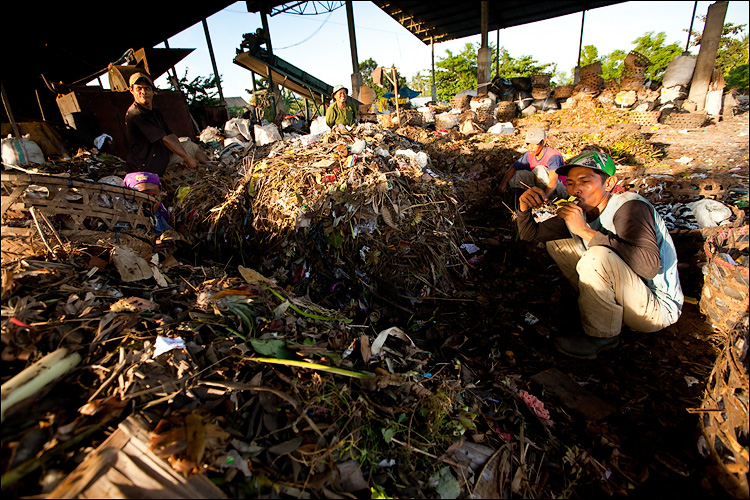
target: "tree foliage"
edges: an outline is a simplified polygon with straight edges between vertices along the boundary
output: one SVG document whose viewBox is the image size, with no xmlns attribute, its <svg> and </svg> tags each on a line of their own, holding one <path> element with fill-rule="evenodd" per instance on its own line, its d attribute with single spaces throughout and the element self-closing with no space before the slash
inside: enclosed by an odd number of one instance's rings
<svg viewBox="0 0 750 500">
<path fill-rule="evenodd" d="M 648 32 L 637 38 L 632 42 L 635 46 L 633 50 L 642 54 L 649 59 L 650 65 L 645 74 L 646 79 L 660 81 L 669 63 L 676 57 L 682 54 L 683 50 L 677 43 L 672 43 L 665 46 L 666 37 L 666 33 L 662 32 L 658 33 Z"/>
<path fill-rule="evenodd" d="M 716 67 L 722 70 L 728 87 L 737 89 L 747 92 L 749 87 L 748 82 L 748 69 L 749 57 L 747 25 L 736 25 L 732 23 L 724 23 L 718 49 L 716 61 Z M 699 47 L 702 42 L 702 33 L 691 32 L 691 47 Z M 705 23 L 706 16 L 700 16 Z"/>
<path fill-rule="evenodd" d="M 185 95 L 190 109 L 193 110 L 213 105 L 219 104 L 218 93 L 218 88 L 217 81 L 215 76 L 205 77 L 198 76 L 192 80 L 188 82 L 188 69 L 186 68 L 184 76 L 179 79 L 180 87 Z"/>
<path fill-rule="evenodd" d="M 380 66 L 374 59 L 368 57 L 368 59 L 359 63 L 359 70 L 363 80 L 363 84 L 373 89 L 376 93 L 378 99 L 382 98 L 385 93 L 389 92 L 393 92 L 393 86 L 385 74 L 387 69 L 390 76 L 390 70 L 386 66 L 381 83 L 385 86 L 384 87 L 380 87 L 375 84 L 372 78 L 373 71 Z M 407 85 L 407 81 L 405 77 L 397 73 L 397 81 L 399 89 Z"/>
</svg>

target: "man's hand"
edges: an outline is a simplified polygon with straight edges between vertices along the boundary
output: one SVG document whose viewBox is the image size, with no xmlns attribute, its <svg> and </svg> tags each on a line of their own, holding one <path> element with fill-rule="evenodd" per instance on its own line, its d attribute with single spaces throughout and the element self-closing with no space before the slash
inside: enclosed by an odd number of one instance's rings
<svg viewBox="0 0 750 500">
<path fill-rule="evenodd" d="M 595 231 L 588 226 L 586 222 L 586 218 L 583 209 L 573 202 L 564 202 L 559 205 L 557 212 L 557 217 L 562 218 L 566 224 L 571 233 L 576 235 L 588 242 L 594 235 Z"/>
<path fill-rule="evenodd" d="M 188 167 L 193 168 L 195 168 L 200 164 L 199 161 L 192 157 L 188 156 L 183 158 Z"/>
<path fill-rule="evenodd" d="M 530 209 L 533 209 L 541 207 L 547 199 L 543 190 L 537 187 L 532 187 L 524 192 L 519 199 L 519 207 L 520 211 L 524 212 Z"/>
</svg>

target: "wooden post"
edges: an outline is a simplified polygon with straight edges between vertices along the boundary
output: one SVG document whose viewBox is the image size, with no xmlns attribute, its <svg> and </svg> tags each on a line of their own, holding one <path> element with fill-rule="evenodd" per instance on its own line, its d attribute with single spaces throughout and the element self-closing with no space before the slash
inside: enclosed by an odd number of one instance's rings
<svg viewBox="0 0 750 500">
<path fill-rule="evenodd" d="M 21 140 L 21 135 L 10 106 L 10 103 L 5 90 L 4 85 L 1 81 L 0 83 L 0 91 L 2 98 L 3 104 L 5 108 L 6 113 L 8 116 L 14 135 L 17 140 Z"/>
<path fill-rule="evenodd" d="M 435 77 L 435 68 L 434 45 L 434 37 L 430 37 L 431 53 L 431 58 L 432 62 L 431 71 L 432 82 L 431 89 L 431 97 L 432 101 L 437 102 L 437 91 Z"/>
<path fill-rule="evenodd" d="M 220 104 L 224 105 L 226 104 L 223 93 L 221 85 L 220 78 L 217 67 L 212 45 L 209 33 L 207 22 L 203 17 L 202 22 L 206 38 L 211 61 L 216 81 L 216 83 L 220 99 Z"/>
<path fill-rule="evenodd" d="M 175 67 L 173 66 L 171 67 L 172 77 L 172 85 L 173 89 L 177 91 L 181 91 L 180 85 L 179 84 L 179 80 L 177 76 Z M 165 38 L 164 43 L 166 49 L 170 49 L 169 44 L 167 38 L 166 40 Z"/>
<path fill-rule="evenodd" d="M 688 97 L 696 106 L 697 111 L 705 110 L 705 101 L 713 73 L 716 58 L 724 23 L 728 2 L 724 1 L 717 1 L 709 7 L 700 47 Z"/>
</svg>

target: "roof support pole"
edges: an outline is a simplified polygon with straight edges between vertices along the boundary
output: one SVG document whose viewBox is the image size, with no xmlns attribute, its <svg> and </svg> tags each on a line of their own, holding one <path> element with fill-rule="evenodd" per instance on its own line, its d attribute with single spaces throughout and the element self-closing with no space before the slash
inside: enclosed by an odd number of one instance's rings
<svg viewBox="0 0 750 500">
<path fill-rule="evenodd" d="M 265 38 L 265 42 L 268 53 L 269 59 L 271 62 L 273 59 L 273 52 L 267 15 L 271 10 L 267 2 L 260 11 L 262 27 Z M 270 92 L 272 101 L 271 104 L 272 120 L 275 120 L 277 113 L 278 100 L 277 99 L 277 89 L 273 82 L 272 73 L 270 68 L 267 68 L 268 73 L 267 77 L 268 85 L 268 92 Z"/>
<path fill-rule="evenodd" d="M 478 52 L 477 69 L 477 95 L 487 95 L 490 80 L 491 62 L 491 50 L 488 45 L 489 13 L 489 1 L 482 0 L 481 5 L 481 47 Z"/>
<path fill-rule="evenodd" d="M 181 91 L 180 85 L 179 84 L 179 80 L 177 76 L 175 67 L 173 66 L 169 69 L 171 69 L 171 82 L 172 86 L 175 91 Z M 168 41 L 168 39 L 164 39 L 164 44 L 166 49 L 170 49 Z"/>
<path fill-rule="evenodd" d="M 705 110 L 705 100 L 714 70 L 716 58 L 728 5 L 728 1 L 718 1 L 709 6 L 698 55 L 688 97 L 697 107 L 697 111 Z"/>
<path fill-rule="evenodd" d="M 687 53 L 689 49 L 690 41 L 692 33 L 693 25 L 697 8 L 697 1 L 695 1 L 689 29 L 688 32 L 688 36 L 685 51 L 683 52 Z"/>
<path fill-rule="evenodd" d="M 208 28 L 207 21 L 203 17 L 202 22 L 206 38 L 208 48 L 211 60 L 217 87 L 220 99 L 220 105 L 226 105 L 221 85 L 220 78 L 217 67 L 212 45 Z"/>
<path fill-rule="evenodd" d="M 434 42 L 434 37 L 430 37 L 431 55 L 431 77 L 432 81 L 431 86 L 431 100 L 437 103 L 437 90 L 435 78 L 435 65 Z"/>
<path fill-rule="evenodd" d="M 355 29 L 353 15 L 353 6 L 351 0 L 346 0 L 346 10 L 348 27 L 350 44 L 350 49 L 352 61 L 352 69 L 353 71 L 351 76 L 352 90 L 351 94 L 354 99 L 359 99 L 360 88 L 363 82 L 359 67 L 357 50 Z"/>
<path fill-rule="evenodd" d="M 582 51 L 582 45 L 584 29 L 585 17 L 585 10 L 583 10 L 582 13 L 581 28 L 579 42 L 579 50 L 578 54 L 577 65 L 574 71 L 574 83 L 576 84 L 580 82 L 580 66 Z"/>
<path fill-rule="evenodd" d="M 499 72 L 499 68 L 500 46 L 500 30 L 499 26 L 497 31 L 496 52 L 495 64 L 496 68 L 496 76 L 498 77 L 500 76 Z"/>
</svg>

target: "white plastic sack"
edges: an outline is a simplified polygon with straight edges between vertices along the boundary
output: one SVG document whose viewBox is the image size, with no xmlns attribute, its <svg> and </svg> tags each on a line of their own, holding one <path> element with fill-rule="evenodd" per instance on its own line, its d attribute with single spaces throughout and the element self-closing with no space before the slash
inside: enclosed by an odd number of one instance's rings
<svg viewBox="0 0 750 500">
<path fill-rule="evenodd" d="M 426 123 L 431 123 L 435 121 L 435 119 L 434 114 L 429 107 L 425 106 L 417 108 L 417 111 L 421 113 L 423 118 L 423 122 Z"/>
<path fill-rule="evenodd" d="M 311 135 L 318 135 L 330 132 L 332 130 L 327 126 L 326 121 L 324 116 L 322 116 L 317 118 L 311 123 L 310 127 L 310 131 Z"/>
<path fill-rule="evenodd" d="M 253 140 L 250 130 L 250 126 L 251 122 L 250 119 L 237 118 L 233 118 L 226 122 L 224 130 L 225 137 L 234 137 L 241 136 L 245 141 L 252 142 Z"/>
<path fill-rule="evenodd" d="M 213 127 L 207 127 L 199 134 L 199 140 L 204 143 L 207 143 L 211 141 L 217 141 L 221 140 L 221 133 L 217 128 Z"/>
<path fill-rule="evenodd" d="M 255 134 L 256 144 L 260 146 L 266 145 L 274 142 L 283 140 L 276 125 L 272 123 L 264 126 L 255 125 Z"/>
<path fill-rule="evenodd" d="M 502 123 L 498 123 L 489 128 L 487 132 L 491 134 L 514 134 L 514 128 L 511 122 L 504 122 Z"/>
<path fill-rule="evenodd" d="M 244 138 L 240 135 L 232 137 L 227 137 L 223 142 L 223 148 L 231 145 L 236 144 L 243 147 L 243 148 L 247 146 L 252 145 L 252 142 L 248 142 L 244 140 Z"/>
<path fill-rule="evenodd" d="M 472 99 L 470 102 L 470 108 L 475 111 L 479 109 L 487 109 L 491 108 L 494 104 L 491 98 L 487 97 L 479 99 Z"/>
<path fill-rule="evenodd" d="M 677 86 L 688 86 L 691 82 L 697 59 L 694 56 L 682 55 L 674 58 L 668 65 L 665 71 L 662 83 L 663 87 L 667 88 Z"/>
<path fill-rule="evenodd" d="M 18 166 L 31 163 L 40 164 L 46 163 L 45 157 L 40 147 L 35 142 L 30 140 L 30 136 L 28 134 L 24 136 L 19 140 L 14 138 L 9 134 L 6 139 L 2 139 L 2 162 L 8 165 Z"/>
<path fill-rule="evenodd" d="M 320 142 L 321 136 L 320 134 L 310 134 L 306 135 L 303 135 L 300 139 L 303 146 L 306 146 Z"/>
<path fill-rule="evenodd" d="M 710 199 L 703 199 L 698 201 L 686 204 L 691 209 L 698 223 L 701 228 L 712 227 L 717 227 L 727 222 L 732 215 L 731 209 L 727 206 L 718 201 Z"/>
</svg>

